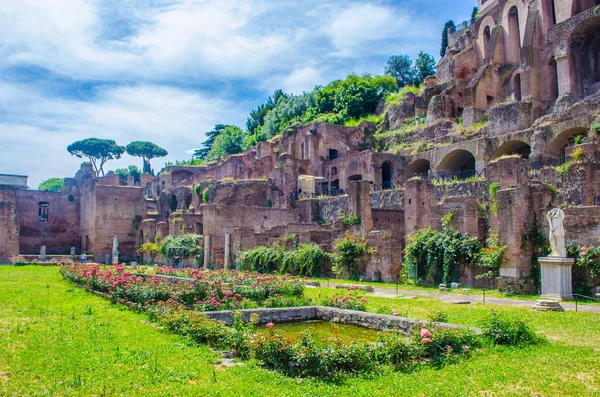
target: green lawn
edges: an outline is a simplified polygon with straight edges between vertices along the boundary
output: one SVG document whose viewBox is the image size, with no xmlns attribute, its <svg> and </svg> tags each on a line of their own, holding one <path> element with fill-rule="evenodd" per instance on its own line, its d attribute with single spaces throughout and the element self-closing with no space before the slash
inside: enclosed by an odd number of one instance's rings
<svg viewBox="0 0 600 397">
<path fill-rule="evenodd" d="M 220 365 L 220 355 L 203 346 L 192 345 L 182 338 L 162 332 L 149 322 L 147 317 L 101 299 L 62 280 L 57 268 L 0 266 L 0 396 L 113 396 L 395 396 L 600 396 L 600 314 L 578 312 L 538 313 L 525 308 L 495 307 L 516 318 L 529 318 L 535 329 L 552 340 L 548 344 L 524 349 L 510 348 L 483 349 L 475 353 L 473 359 L 438 370 L 424 369 L 410 374 L 386 371 L 376 375 L 348 379 L 341 384 L 320 383 L 310 380 L 295 380 L 263 369 L 255 363 L 226 368 Z M 428 313 L 440 310 L 447 312 L 451 322 L 476 326 L 493 306 L 481 304 L 458 306 L 427 298 L 408 299 L 389 299 L 369 297 L 369 311 L 387 311 L 393 309 L 413 317 L 426 318 Z M 306 295 L 331 294 L 336 291 L 322 289 L 308 289 Z"/>
</svg>

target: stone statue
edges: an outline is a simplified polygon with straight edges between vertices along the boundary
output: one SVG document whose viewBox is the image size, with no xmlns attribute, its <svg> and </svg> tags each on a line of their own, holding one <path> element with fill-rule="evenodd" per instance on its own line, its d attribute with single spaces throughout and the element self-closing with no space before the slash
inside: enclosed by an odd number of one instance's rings
<svg viewBox="0 0 600 397">
<path fill-rule="evenodd" d="M 559 208 L 554 208 L 548 212 L 546 216 L 549 226 L 549 239 L 552 251 L 549 257 L 555 257 L 566 258 L 565 233 L 563 222 L 565 216 L 563 211 Z"/>
<path fill-rule="evenodd" d="M 113 246 L 112 250 L 113 254 L 117 253 L 118 254 L 119 241 L 117 236 L 115 235 L 113 239 Z"/>
<path fill-rule="evenodd" d="M 113 243 L 112 256 L 113 264 L 118 264 L 119 260 L 119 250 L 118 252 L 119 242 L 118 237 L 115 235 L 113 239 Z"/>
</svg>

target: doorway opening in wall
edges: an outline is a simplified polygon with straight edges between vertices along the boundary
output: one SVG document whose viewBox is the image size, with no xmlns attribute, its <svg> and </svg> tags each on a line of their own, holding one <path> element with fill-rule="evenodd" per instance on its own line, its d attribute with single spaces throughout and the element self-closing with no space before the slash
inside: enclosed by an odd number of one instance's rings
<svg viewBox="0 0 600 397">
<path fill-rule="evenodd" d="M 445 178 L 467 179 L 476 175 L 476 160 L 472 153 L 463 149 L 457 149 L 446 155 L 439 165 L 437 169 L 438 176 Z"/>
<path fill-rule="evenodd" d="M 140 230 L 139 235 L 139 245 L 142 246 L 140 245 L 144 244 L 144 237 L 143 230 Z"/>
<path fill-rule="evenodd" d="M 334 149 L 329 149 L 329 160 L 333 160 L 338 158 L 338 150 Z"/>
<path fill-rule="evenodd" d="M 392 189 L 393 187 L 393 169 L 392 165 L 388 162 L 387 161 L 382 164 L 382 188 L 385 189 Z"/>
<path fill-rule="evenodd" d="M 487 95 L 486 97 L 487 105 L 488 109 L 492 107 L 494 99 L 494 97 L 492 96 Z"/>
<path fill-rule="evenodd" d="M 513 80 L 513 99 L 517 101 L 521 101 L 522 97 L 521 90 L 521 81 L 520 74 L 516 74 Z"/>
<path fill-rule="evenodd" d="M 195 223 L 195 233 L 199 235 L 203 235 L 203 223 L 197 223 L 199 222 Z"/>
<path fill-rule="evenodd" d="M 170 209 L 173 213 L 174 212 L 177 210 L 178 206 L 178 201 L 176 196 L 175 195 L 171 195 L 171 199 L 169 203 Z"/>
</svg>

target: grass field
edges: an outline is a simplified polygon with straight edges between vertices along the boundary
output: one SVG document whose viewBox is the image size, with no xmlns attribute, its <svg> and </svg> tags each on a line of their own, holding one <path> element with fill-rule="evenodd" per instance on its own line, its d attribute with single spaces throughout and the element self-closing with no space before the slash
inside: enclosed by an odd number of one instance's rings
<svg viewBox="0 0 600 397">
<path fill-rule="evenodd" d="M 289 378 L 263 369 L 254 361 L 233 367 L 220 366 L 220 355 L 207 347 L 192 345 L 183 338 L 163 332 L 148 321 L 148 317 L 110 303 L 62 280 L 57 268 L 0 266 L 0 395 L 5 396 L 357 396 L 600 396 L 600 315 L 592 313 L 538 313 L 525 308 L 495 307 L 515 318 L 528 318 L 535 329 L 550 339 L 548 344 L 523 349 L 498 347 L 479 350 L 469 360 L 437 370 L 428 368 L 411 373 L 384 371 L 375 375 L 347 379 L 341 385 Z M 368 310 L 386 312 L 393 309 L 413 317 L 426 319 L 428 314 L 441 310 L 447 312 L 451 322 L 476 326 L 493 306 L 480 304 L 463 306 L 452 305 L 428 298 L 408 299 L 390 299 L 369 297 Z M 322 289 L 308 289 L 306 295 L 331 294 L 336 291 Z"/>
</svg>

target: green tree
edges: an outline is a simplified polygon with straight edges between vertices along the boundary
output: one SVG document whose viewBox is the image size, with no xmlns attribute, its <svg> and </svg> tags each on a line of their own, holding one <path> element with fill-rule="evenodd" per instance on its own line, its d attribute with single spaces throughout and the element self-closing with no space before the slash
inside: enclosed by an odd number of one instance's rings
<svg viewBox="0 0 600 397">
<path fill-rule="evenodd" d="M 127 153 L 132 156 L 141 157 L 143 160 L 143 173 L 152 173 L 150 166 L 150 160 L 154 158 L 165 157 L 168 153 L 165 149 L 151 142 L 145 141 L 134 141 L 127 145 L 126 148 Z"/>
<path fill-rule="evenodd" d="M 453 20 L 450 20 L 445 23 L 442 33 L 441 47 L 440 52 L 440 56 L 443 57 L 445 56 L 448 45 L 448 29 L 454 28 L 455 25 Z"/>
<path fill-rule="evenodd" d="M 216 139 L 223 131 L 229 125 L 221 124 L 217 124 L 212 130 L 205 133 L 207 140 L 202 143 L 202 148 L 196 150 L 193 157 L 203 160 L 208 160 L 208 155 Z"/>
<path fill-rule="evenodd" d="M 264 119 L 269 112 L 274 109 L 278 102 L 282 99 L 288 98 L 289 95 L 285 93 L 280 89 L 279 89 L 274 92 L 273 97 L 268 97 L 265 103 L 258 106 L 257 109 L 252 110 L 248 118 L 246 123 L 246 127 L 250 135 L 259 135 L 261 131 L 260 130 L 264 123 Z"/>
<path fill-rule="evenodd" d="M 416 75 L 415 69 L 414 69 L 411 58 L 407 55 L 394 55 L 389 58 L 385 67 L 384 72 L 387 75 L 391 76 L 396 79 L 397 87 L 401 88 L 405 86 L 414 84 Z"/>
<path fill-rule="evenodd" d="M 41 191 L 56 192 L 60 192 L 62 189 L 64 185 L 64 178 L 58 178 L 54 177 L 56 178 L 50 178 L 41 182 L 38 187 L 37 190 Z"/>
<path fill-rule="evenodd" d="M 134 165 L 131 165 L 127 168 L 120 168 L 116 170 L 115 169 L 115 174 L 120 175 L 118 176 L 122 179 L 127 179 L 128 176 L 133 176 L 135 182 L 139 182 L 141 180 L 141 176 L 142 172 L 141 171 L 138 167 Z"/>
<path fill-rule="evenodd" d="M 226 126 L 219 135 L 215 139 L 207 156 L 207 158 L 219 158 L 226 154 L 233 154 L 240 153 L 243 149 L 245 140 L 247 135 L 245 131 L 238 127 L 234 126 Z"/>
<path fill-rule="evenodd" d="M 479 11 L 477 6 L 474 6 L 472 12 L 471 17 L 471 21 L 472 21 L 478 18 L 479 14 Z"/>
<path fill-rule="evenodd" d="M 89 159 L 97 175 L 104 175 L 104 171 L 103 167 L 106 162 L 113 159 L 119 159 L 126 149 L 122 146 L 117 145 L 115 140 L 95 138 L 87 138 L 70 144 L 67 148 L 68 152 L 77 157 L 81 158 L 85 157 Z"/>
<path fill-rule="evenodd" d="M 421 51 L 418 56 L 415 62 L 415 85 L 419 85 L 422 84 L 426 77 L 431 76 L 436 74 L 435 67 L 436 65 L 435 60 L 432 55 L 426 53 Z"/>
</svg>

